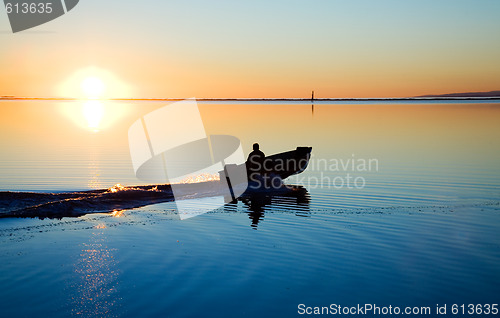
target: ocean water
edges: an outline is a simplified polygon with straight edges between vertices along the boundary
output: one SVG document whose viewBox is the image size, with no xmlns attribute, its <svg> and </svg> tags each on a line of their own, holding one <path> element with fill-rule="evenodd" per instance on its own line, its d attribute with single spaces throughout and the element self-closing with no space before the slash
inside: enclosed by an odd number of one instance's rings
<svg viewBox="0 0 500 318">
<path fill-rule="evenodd" d="M 437 305 L 446 305 L 450 318 L 452 304 L 496 304 L 500 293 L 500 164 L 500 101 L 329 102 L 200 102 L 199 107 L 207 134 L 232 134 L 240 139 L 245 153 L 250 152 L 252 143 L 259 142 L 263 151 L 270 154 L 291 150 L 298 146 L 314 147 L 307 171 L 284 181 L 299 190 L 292 193 L 261 195 L 240 200 L 199 216 L 183 220 L 176 214 L 174 202 L 147 201 L 132 209 L 116 209 L 111 213 L 90 213 L 83 216 L 58 219 L 18 218 L 0 219 L 0 315 L 7 317 L 47 316 L 174 317 L 301 317 L 299 306 L 353 306 L 368 303 L 380 306 L 430 307 L 434 317 Z M 22 204 L 40 204 L 34 197 L 74 195 L 83 191 L 106 191 L 115 185 L 138 186 L 146 184 L 135 177 L 130 158 L 127 137 L 128 128 L 139 117 L 168 103 L 160 101 L 117 101 L 91 105 L 78 101 L 1 101 L 0 133 L 0 213 L 5 213 Z M 23 203 L 11 196 L 24 196 L 33 191 Z M 362 316 L 378 316 L 372 312 Z"/>
</svg>

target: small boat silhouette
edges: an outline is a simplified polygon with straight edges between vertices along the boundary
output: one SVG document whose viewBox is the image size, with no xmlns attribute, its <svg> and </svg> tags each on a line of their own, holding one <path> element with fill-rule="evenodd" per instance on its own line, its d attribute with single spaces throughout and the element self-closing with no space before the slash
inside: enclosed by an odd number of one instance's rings
<svg viewBox="0 0 500 318">
<path fill-rule="evenodd" d="M 310 158 L 312 150 L 312 147 L 298 147 L 294 150 L 289 151 L 268 156 L 264 158 L 261 169 L 259 171 L 259 176 L 258 180 L 251 180 L 250 176 L 256 172 L 250 171 L 248 162 L 240 165 L 230 164 L 225 165 L 224 170 L 219 172 L 220 180 L 226 180 L 230 188 L 236 187 L 239 185 L 234 183 L 234 178 L 231 179 L 228 177 L 236 171 L 247 170 L 248 186 L 247 191 L 264 190 L 283 190 L 283 180 L 293 175 L 301 173 L 307 168 Z M 234 196 L 233 200 L 237 198 Z"/>
</svg>

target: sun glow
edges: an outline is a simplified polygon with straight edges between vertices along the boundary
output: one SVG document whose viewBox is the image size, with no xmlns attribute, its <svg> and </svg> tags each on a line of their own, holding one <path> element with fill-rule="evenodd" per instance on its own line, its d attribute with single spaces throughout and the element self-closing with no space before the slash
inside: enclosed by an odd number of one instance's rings
<svg viewBox="0 0 500 318">
<path fill-rule="evenodd" d="M 106 89 L 105 85 L 101 79 L 97 77 L 88 77 L 83 80 L 81 84 L 81 88 L 85 96 L 89 99 L 98 99 L 102 97 Z"/>
<path fill-rule="evenodd" d="M 58 93 L 60 97 L 78 98 L 77 104 L 69 103 L 62 106 L 62 111 L 79 126 L 94 132 L 98 132 L 109 127 L 118 120 L 122 118 L 129 110 L 129 106 L 121 102 L 110 101 L 109 99 L 116 98 L 130 98 L 132 93 L 131 87 L 122 81 L 109 71 L 94 67 L 90 67 L 80 70 L 74 73 L 59 86 Z"/>
<path fill-rule="evenodd" d="M 95 67 L 87 67 L 76 72 L 71 75 L 58 86 L 58 96 L 62 97 L 82 99 L 100 99 L 123 98 L 133 98 L 133 92 L 131 86 L 126 83 L 110 71 Z"/>
<path fill-rule="evenodd" d="M 82 111 L 84 116 L 88 123 L 88 127 L 95 132 L 99 132 L 99 125 L 103 117 L 104 112 L 104 108 L 102 104 L 99 100 L 103 95 L 106 89 L 105 85 L 101 79 L 97 77 L 89 76 L 84 79 L 80 85 L 82 90 L 88 101 L 84 102 Z"/>
</svg>

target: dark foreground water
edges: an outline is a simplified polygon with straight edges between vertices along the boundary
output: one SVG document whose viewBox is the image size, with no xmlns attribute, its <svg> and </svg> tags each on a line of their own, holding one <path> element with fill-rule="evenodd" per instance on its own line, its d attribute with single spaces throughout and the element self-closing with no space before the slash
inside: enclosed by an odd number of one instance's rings
<svg viewBox="0 0 500 318">
<path fill-rule="evenodd" d="M 209 133 L 238 135 L 246 152 L 256 140 L 267 154 L 289 150 L 301 145 L 312 146 L 314 155 L 308 171 L 286 182 L 300 186 L 296 193 L 254 196 L 189 219 L 180 220 L 172 201 L 131 209 L 117 209 L 112 213 L 91 213 L 80 217 L 56 219 L 0 218 L 0 317 L 52 316 L 114 317 L 300 317 L 300 308 L 331 305 L 352 306 L 368 303 L 383 307 L 419 307 L 421 317 L 436 317 L 436 306 L 447 305 L 447 317 L 462 317 L 466 315 L 452 315 L 452 305 L 499 304 L 500 286 L 500 166 L 500 105 L 493 102 L 462 103 L 350 104 L 346 105 L 310 104 L 203 104 L 199 107 L 206 119 L 205 127 Z M 55 115 L 61 106 L 36 102 L 1 102 L 11 121 L 27 123 L 20 128 L 2 116 L 2 155 L 0 182 L 3 198 L 10 195 L 10 208 L 3 199 L 2 212 L 22 204 L 5 191 L 38 191 L 26 196 L 66 196 L 62 192 L 112 188 L 113 184 L 138 185 L 130 166 L 126 137 L 127 127 L 140 115 L 164 104 L 148 102 L 119 106 L 128 111 L 120 121 L 95 133 Z M 52 127 L 45 121 L 60 120 L 60 126 Z M 255 131 L 252 119 L 260 121 L 261 129 Z M 29 125 L 34 119 L 38 119 L 35 130 Z M 356 167 L 349 166 L 349 160 L 356 160 Z M 46 111 L 34 116 L 41 106 Z M 368 312 L 357 317 L 375 316 Z M 430 307 L 430 315 L 421 307 Z M 371 161 L 371 168 L 361 166 Z"/>
<path fill-rule="evenodd" d="M 257 231 L 250 226 L 259 216 L 240 205 L 182 221 L 175 217 L 170 203 L 125 213 L 119 218 L 97 215 L 59 221 L 22 220 L 3 220 L 0 233 L 1 257 L 2 312 L 4 316 L 76 316 L 219 317 L 297 317 L 299 303 L 309 306 L 350 305 L 372 303 L 382 306 L 429 306 L 433 308 L 438 304 L 497 303 L 500 290 L 498 264 L 500 260 L 499 232 L 500 210 L 498 204 L 475 206 L 439 206 L 412 208 L 389 208 L 319 212 L 288 208 L 275 201 L 261 218 Z"/>
</svg>

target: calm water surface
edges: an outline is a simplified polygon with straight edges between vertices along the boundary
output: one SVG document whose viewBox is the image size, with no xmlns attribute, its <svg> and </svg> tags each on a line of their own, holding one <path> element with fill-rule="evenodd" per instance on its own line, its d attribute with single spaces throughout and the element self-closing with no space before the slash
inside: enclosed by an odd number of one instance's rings
<svg viewBox="0 0 500 318">
<path fill-rule="evenodd" d="M 242 201 L 191 219 L 180 221 L 171 202 L 108 214 L 90 214 L 83 217 L 58 220 L 18 219 L 0 219 L 0 316 L 65 316 L 268 317 L 295 317 L 298 304 L 321 306 L 373 303 L 383 306 L 429 306 L 434 309 L 436 304 L 497 303 L 500 292 L 500 205 L 500 102 L 471 102 L 343 103 L 199 103 L 207 133 L 239 136 L 246 154 L 255 141 L 267 155 L 289 150 L 299 146 L 313 146 L 313 156 L 309 168 L 301 175 L 288 179 L 286 183 L 302 186 L 305 190 L 294 196 L 271 196 Z M 107 102 L 96 108 L 102 112 L 97 125 L 85 112 L 93 108 L 79 102 L 27 101 L 1 101 L 0 134 L 0 191 L 58 192 L 109 188 L 115 184 L 132 185 L 143 184 L 134 177 L 128 150 L 127 129 L 138 117 L 167 104 L 163 102 Z"/>
</svg>

